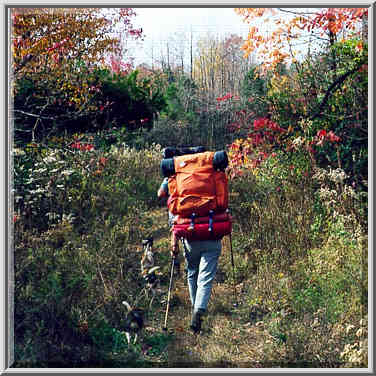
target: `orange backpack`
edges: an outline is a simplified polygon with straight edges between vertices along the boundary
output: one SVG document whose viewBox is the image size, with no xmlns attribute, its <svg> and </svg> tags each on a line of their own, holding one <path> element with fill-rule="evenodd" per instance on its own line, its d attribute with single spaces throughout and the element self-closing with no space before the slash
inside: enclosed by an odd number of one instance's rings
<svg viewBox="0 0 376 376">
<path fill-rule="evenodd" d="M 225 211 L 228 207 L 228 181 L 225 172 L 215 168 L 215 163 L 213 163 L 215 152 L 208 151 L 194 154 L 183 155 L 173 158 L 173 164 L 174 174 L 169 177 L 168 185 L 170 196 L 168 202 L 169 211 L 173 214 L 183 217 L 189 217 L 193 214 L 197 216 L 206 216 L 211 211 L 216 213 Z"/>
</svg>

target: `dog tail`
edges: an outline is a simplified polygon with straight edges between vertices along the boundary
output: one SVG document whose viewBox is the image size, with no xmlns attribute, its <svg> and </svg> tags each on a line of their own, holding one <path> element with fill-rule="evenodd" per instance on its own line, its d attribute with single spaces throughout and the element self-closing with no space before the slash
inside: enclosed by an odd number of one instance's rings
<svg viewBox="0 0 376 376">
<path fill-rule="evenodd" d="M 128 302 L 124 301 L 123 300 L 122 304 L 125 305 L 129 313 L 132 309 L 132 308 Z"/>
<path fill-rule="evenodd" d="M 148 272 L 148 274 L 150 274 L 154 272 L 159 269 L 161 268 L 159 266 L 155 266 L 151 268 Z"/>
</svg>

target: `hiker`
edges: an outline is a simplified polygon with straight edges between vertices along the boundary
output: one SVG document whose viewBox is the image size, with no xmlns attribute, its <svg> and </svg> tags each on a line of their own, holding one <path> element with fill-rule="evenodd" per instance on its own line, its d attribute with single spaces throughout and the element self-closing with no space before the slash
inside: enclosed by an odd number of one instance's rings
<svg viewBox="0 0 376 376">
<path fill-rule="evenodd" d="M 185 250 L 184 255 L 187 262 L 187 278 L 191 303 L 192 303 L 192 318 L 190 327 L 194 333 L 198 333 L 201 329 L 202 317 L 206 312 L 211 293 L 213 282 L 216 274 L 219 257 L 221 253 L 221 240 L 192 240 L 182 239 L 183 245 Z M 158 191 L 158 198 L 169 197 L 168 182 L 168 178 L 165 177 Z M 172 231 L 171 236 L 171 257 L 177 257 L 179 252 L 178 240 Z M 169 212 L 169 225 L 172 226 L 175 216 Z"/>
</svg>

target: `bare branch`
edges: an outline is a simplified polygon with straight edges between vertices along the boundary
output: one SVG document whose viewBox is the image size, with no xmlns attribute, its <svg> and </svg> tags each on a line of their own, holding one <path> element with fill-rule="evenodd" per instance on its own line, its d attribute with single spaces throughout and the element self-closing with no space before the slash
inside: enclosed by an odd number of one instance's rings
<svg viewBox="0 0 376 376">
<path fill-rule="evenodd" d="M 317 112 L 310 118 L 310 120 L 314 120 L 315 118 L 323 116 L 322 115 L 322 111 L 334 89 L 340 85 L 345 81 L 347 77 L 359 70 L 362 65 L 366 63 L 366 61 L 364 60 L 354 68 L 336 79 L 328 88 L 322 101 Z"/>
<path fill-rule="evenodd" d="M 279 11 L 292 14 L 297 15 L 317 15 L 317 13 L 313 12 L 297 12 L 288 10 L 281 8 L 277 8 Z"/>
<path fill-rule="evenodd" d="M 34 114 L 20 110 L 14 110 L 12 111 L 17 112 L 27 116 L 34 117 L 39 119 L 48 120 L 55 120 L 55 118 L 51 117 L 43 116 L 35 114 Z"/>
</svg>

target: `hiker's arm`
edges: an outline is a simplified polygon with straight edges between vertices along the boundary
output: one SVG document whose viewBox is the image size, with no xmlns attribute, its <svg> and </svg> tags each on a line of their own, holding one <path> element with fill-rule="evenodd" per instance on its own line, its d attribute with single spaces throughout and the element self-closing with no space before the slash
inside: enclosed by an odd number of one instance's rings
<svg viewBox="0 0 376 376">
<path fill-rule="evenodd" d="M 168 180 L 169 179 L 165 178 L 162 183 L 157 193 L 159 199 L 160 198 L 167 197 L 168 195 Z"/>
<path fill-rule="evenodd" d="M 158 195 L 158 199 L 159 198 L 167 197 L 167 192 L 161 187 L 160 187 L 157 194 Z"/>
</svg>

